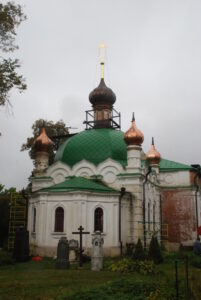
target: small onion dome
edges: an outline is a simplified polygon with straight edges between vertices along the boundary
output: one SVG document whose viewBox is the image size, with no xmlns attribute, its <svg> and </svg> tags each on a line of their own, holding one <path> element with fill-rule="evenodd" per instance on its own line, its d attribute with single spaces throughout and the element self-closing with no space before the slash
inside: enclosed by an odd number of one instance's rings
<svg viewBox="0 0 201 300">
<path fill-rule="evenodd" d="M 127 145 L 137 145 L 141 146 L 144 140 L 144 136 L 142 132 L 137 128 L 135 122 L 134 114 L 133 112 L 132 123 L 132 124 L 130 128 L 124 135 L 124 139 Z"/>
<path fill-rule="evenodd" d="M 35 139 L 34 143 L 34 147 L 36 151 L 46 152 L 50 149 L 53 144 L 53 143 L 48 137 L 46 133 L 45 127 L 42 127 L 42 129 L 40 135 Z"/>
<path fill-rule="evenodd" d="M 102 77 L 99 86 L 92 91 L 89 95 L 89 99 L 92 105 L 104 104 L 108 104 L 112 105 L 114 104 L 116 100 L 116 96 L 114 92 L 109 88 L 106 85 L 103 78 Z"/>
<path fill-rule="evenodd" d="M 156 149 L 154 143 L 154 139 L 152 136 L 152 143 L 151 148 L 148 152 L 146 156 L 148 161 L 149 161 L 150 164 L 159 164 L 160 158 L 161 160 L 161 156 L 160 154 Z"/>
</svg>

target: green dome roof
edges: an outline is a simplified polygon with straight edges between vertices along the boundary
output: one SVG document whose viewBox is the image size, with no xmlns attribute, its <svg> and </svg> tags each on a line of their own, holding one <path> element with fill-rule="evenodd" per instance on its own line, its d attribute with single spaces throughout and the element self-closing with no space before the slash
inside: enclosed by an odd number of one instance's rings
<svg viewBox="0 0 201 300">
<path fill-rule="evenodd" d="M 72 167 L 74 165 L 78 162 L 84 159 L 96 165 L 104 161 L 108 158 L 118 161 L 122 166 L 126 166 L 127 162 L 127 156 L 126 145 L 123 138 L 123 132 L 118 130 L 110 129 L 90 129 L 82 132 L 72 137 L 61 145 L 58 150 L 55 157 L 55 161 L 61 161 Z"/>
</svg>

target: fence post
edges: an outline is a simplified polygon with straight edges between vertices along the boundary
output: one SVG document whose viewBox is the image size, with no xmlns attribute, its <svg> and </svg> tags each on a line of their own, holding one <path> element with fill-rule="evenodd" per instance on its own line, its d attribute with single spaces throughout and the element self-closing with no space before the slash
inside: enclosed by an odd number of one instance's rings
<svg viewBox="0 0 201 300">
<path fill-rule="evenodd" d="M 186 299 L 188 300 L 189 292 L 189 269 L 188 260 L 188 256 L 186 256 L 185 264 L 185 268 L 186 272 L 185 271 L 186 275 Z"/>
<path fill-rule="evenodd" d="M 179 292 L 178 277 L 178 270 L 177 261 L 175 261 L 175 281 L 176 295 L 176 300 L 179 300 Z"/>
</svg>

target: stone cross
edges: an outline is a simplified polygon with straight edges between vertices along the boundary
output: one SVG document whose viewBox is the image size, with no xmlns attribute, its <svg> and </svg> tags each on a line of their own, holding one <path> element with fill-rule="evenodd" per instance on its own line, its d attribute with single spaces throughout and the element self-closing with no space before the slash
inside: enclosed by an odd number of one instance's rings
<svg viewBox="0 0 201 300">
<path fill-rule="evenodd" d="M 61 237 L 61 239 L 59 241 L 57 249 L 57 253 L 56 268 L 59 269 L 68 269 L 69 267 L 69 248 L 68 239 L 67 241 L 66 237 Z"/>
<path fill-rule="evenodd" d="M 96 231 L 93 235 L 92 242 L 92 254 L 91 265 L 91 269 L 94 271 L 100 271 L 103 267 L 103 245 L 104 241 L 102 237 L 101 238 L 101 233 L 100 231 Z"/>
<path fill-rule="evenodd" d="M 82 231 L 85 229 L 80 225 L 79 229 L 78 227 L 78 232 L 72 232 L 72 234 L 79 234 L 80 236 L 80 248 L 79 253 L 80 257 L 79 264 L 80 262 L 80 267 L 82 267 L 82 254 L 84 251 L 82 248 L 82 240 L 83 234 L 90 234 L 90 232 L 86 232 Z"/>
</svg>

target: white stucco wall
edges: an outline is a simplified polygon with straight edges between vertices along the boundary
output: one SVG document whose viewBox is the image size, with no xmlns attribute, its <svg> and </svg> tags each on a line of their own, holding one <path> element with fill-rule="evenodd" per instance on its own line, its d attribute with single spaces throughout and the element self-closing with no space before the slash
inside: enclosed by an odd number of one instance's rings
<svg viewBox="0 0 201 300">
<path fill-rule="evenodd" d="M 60 237 L 65 236 L 69 239 L 78 239 L 78 236 L 72 234 L 73 231 L 76 231 L 81 224 L 87 232 L 88 230 L 91 234 L 83 237 L 83 245 L 86 249 L 91 248 L 91 235 L 94 231 L 94 212 L 97 207 L 102 207 L 104 214 L 103 226 L 104 248 L 111 248 L 115 247 L 119 250 L 119 236 L 118 231 L 119 225 L 119 198 L 118 194 L 98 194 L 86 192 L 69 192 L 67 193 L 55 193 L 53 194 L 41 193 L 31 198 L 29 202 L 29 217 L 28 228 L 30 232 L 30 242 L 41 248 L 47 248 L 47 247 L 56 249 Z M 123 239 L 126 243 L 129 229 L 129 212 L 128 214 L 129 205 L 126 200 L 122 202 L 122 229 Z M 64 233 L 55 233 L 54 230 L 55 209 L 60 206 L 64 209 Z M 33 234 L 33 207 L 36 207 L 36 230 Z"/>
<path fill-rule="evenodd" d="M 174 172 L 164 172 L 160 173 L 159 177 L 160 183 L 163 186 L 168 187 L 185 186 L 189 186 L 190 184 L 190 175 L 189 171 L 178 171 Z"/>
</svg>

